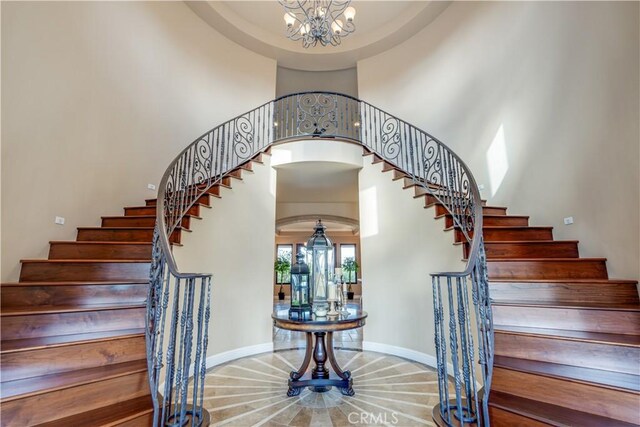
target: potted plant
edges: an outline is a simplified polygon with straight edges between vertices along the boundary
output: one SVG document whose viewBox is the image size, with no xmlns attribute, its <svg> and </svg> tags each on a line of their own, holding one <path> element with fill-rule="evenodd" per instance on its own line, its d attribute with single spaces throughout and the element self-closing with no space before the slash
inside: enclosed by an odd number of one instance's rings
<svg viewBox="0 0 640 427">
<path fill-rule="evenodd" d="M 354 299 L 354 293 L 352 290 L 352 286 L 351 277 L 352 273 L 357 273 L 359 266 L 354 257 L 348 257 L 343 260 L 342 269 L 343 273 L 346 273 L 348 284 L 347 297 L 350 301 Z"/>
<path fill-rule="evenodd" d="M 281 255 L 277 257 L 277 258 L 274 264 L 274 269 L 276 272 L 278 278 L 279 278 L 278 282 L 280 286 L 278 294 L 278 300 L 284 300 L 285 294 L 283 291 L 283 285 L 282 281 L 285 274 L 289 273 L 291 266 L 290 261 L 286 255 Z"/>
</svg>

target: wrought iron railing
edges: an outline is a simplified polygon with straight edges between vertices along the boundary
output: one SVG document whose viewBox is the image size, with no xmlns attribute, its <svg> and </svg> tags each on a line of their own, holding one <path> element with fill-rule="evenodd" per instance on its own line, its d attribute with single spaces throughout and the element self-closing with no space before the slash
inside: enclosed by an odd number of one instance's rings
<svg viewBox="0 0 640 427">
<path fill-rule="evenodd" d="M 202 425 L 208 423 L 208 414 L 203 405 L 203 398 L 210 311 L 211 274 L 180 273 L 171 250 L 171 244 L 182 223 L 184 217 L 211 187 L 222 182 L 228 174 L 274 144 L 290 140 L 319 138 L 342 140 L 356 143 L 396 168 L 431 197 L 451 218 L 458 237 L 467 248 L 467 263 L 464 271 L 432 274 L 435 341 L 440 400 L 436 415 L 447 424 L 468 424 L 489 425 L 488 404 L 493 354 L 493 331 L 482 234 L 482 204 L 478 188 L 469 169 L 459 157 L 433 136 L 367 103 L 346 95 L 323 92 L 305 92 L 281 97 L 220 125 L 201 136 L 181 152 L 165 171 L 159 186 L 150 291 L 147 306 L 147 351 L 150 387 L 154 403 L 154 425 Z M 476 353 L 480 368 L 476 370 Z"/>
</svg>

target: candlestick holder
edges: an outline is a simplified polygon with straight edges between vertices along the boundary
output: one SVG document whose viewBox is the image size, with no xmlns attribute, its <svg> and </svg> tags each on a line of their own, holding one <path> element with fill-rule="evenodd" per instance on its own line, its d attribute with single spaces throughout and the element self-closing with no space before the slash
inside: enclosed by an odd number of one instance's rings
<svg viewBox="0 0 640 427">
<path fill-rule="evenodd" d="M 343 304 L 342 302 L 340 313 L 341 314 L 344 316 L 348 316 L 349 312 L 347 309 L 347 299 L 348 301 L 347 294 L 347 290 L 345 289 L 342 293 L 341 291 L 342 296 Z"/>
<path fill-rule="evenodd" d="M 326 314 L 329 316 L 336 316 L 340 314 L 338 311 L 337 312 L 335 306 L 336 300 L 334 299 L 330 299 L 326 301 L 328 302 L 330 308 L 328 313 Z"/>
</svg>

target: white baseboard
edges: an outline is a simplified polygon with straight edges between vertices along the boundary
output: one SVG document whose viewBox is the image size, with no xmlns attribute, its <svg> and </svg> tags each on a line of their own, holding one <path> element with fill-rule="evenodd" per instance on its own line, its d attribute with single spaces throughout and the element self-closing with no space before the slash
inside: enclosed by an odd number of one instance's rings
<svg viewBox="0 0 640 427">
<path fill-rule="evenodd" d="M 437 368 L 437 360 L 434 356 L 414 350 L 402 347 L 381 343 L 367 341 L 363 341 L 363 350 L 389 354 L 418 362 L 434 368 Z"/>
<path fill-rule="evenodd" d="M 371 351 L 388 354 L 400 357 L 421 363 L 431 367 L 437 370 L 437 361 L 436 357 L 431 355 L 406 348 L 380 343 L 363 341 L 363 350 Z M 447 363 L 447 369 L 450 377 L 452 378 L 453 366 L 451 363 Z M 483 386 L 480 382 L 476 381 L 476 385 L 479 390 Z"/>
<path fill-rule="evenodd" d="M 236 359 L 258 354 L 273 351 L 273 341 L 265 343 L 249 346 L 239 348 L 216 354 L 207 357 L 206 362 L 207 369 Z"/>
</svg>

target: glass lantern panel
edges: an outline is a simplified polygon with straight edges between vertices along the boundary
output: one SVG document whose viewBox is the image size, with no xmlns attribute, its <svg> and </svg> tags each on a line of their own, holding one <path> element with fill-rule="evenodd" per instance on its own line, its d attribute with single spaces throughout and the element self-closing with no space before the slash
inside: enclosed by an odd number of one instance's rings
<svg viewBox="0 0 640 427">
<path fill-rule="evenodd" d="M 326 278 L 327 252 L 324 250 L 314 250 L 313 252 L 314 264 L 314 288 L 315 292 L 314 297 L 314 301 L 322 301 L 326 300 Z"/>
<path fill-rule="evenodd" d="M 300 305 L 300 279 L 299 281 L 300 276 L 297 274 L 293 274 L 291 277 L 291 306 L 295 306 L 299 307 Z"/>
<path fill-rule="evenodd" d="M 301 276 L 300 285 L 300 301 L 301 305 L 305 305 L 309 304 L 308 297 L 309 293 L 308 286 L 308 277 L 307 275 L 303 275 Z"/>
</svg>

